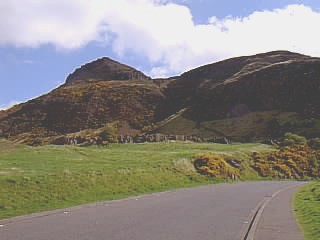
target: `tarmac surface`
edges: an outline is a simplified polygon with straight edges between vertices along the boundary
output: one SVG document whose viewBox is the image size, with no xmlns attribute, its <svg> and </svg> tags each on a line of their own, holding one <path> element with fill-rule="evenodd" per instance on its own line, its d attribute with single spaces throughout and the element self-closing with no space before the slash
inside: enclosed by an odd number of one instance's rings
<svg viewBox="0 0 320 240">
<path fill-rule="evenodd" d="M 264 182 L 244 182 L 228 184 L 220 184 L 163 192 L 120 200 L 102 202 L 36 214 L 23 216 L 0 221 L 0 240 L 137 240 L 232 240 L 253 239 L 262 240 L 269 239 L 298 240 L 303 239 L 293 216 L 291 205 L 292 193 L 304 183 L 284 181 L 268 181 Z"/>
<path fill-rule="evenodd" d="M 292 201 L 292 197 L 297 188 L 288 188 L 278 194 L 268 203 L 264 209 L 256 229 L 255 234 L 255 239 L 260 240 L 282 240 L 286 239 L 291 240 L 302 240 L 304 239 L 303 235 L 296 222 L 293 211 Z"/>
</svg>

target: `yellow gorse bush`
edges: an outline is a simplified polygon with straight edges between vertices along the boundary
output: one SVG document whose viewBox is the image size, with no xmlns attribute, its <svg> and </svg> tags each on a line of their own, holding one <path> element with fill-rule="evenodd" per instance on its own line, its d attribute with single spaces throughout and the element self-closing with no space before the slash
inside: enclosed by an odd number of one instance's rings
<svg viewBox="0 0 320 240">
<path fill-rule="evenodd" d="M 292 178 L 299 179 L 306 177 L 320 177 L 320 167 L 319 169 L 320 161 L 320 150 L 315 150 L 307 146 L 291 146 L 289 147 L 284 147 L 277 151 L 269 153 L 253 153 L 253 164 L 252 166 L 261 176 L 266 177 Z"/>
<path fill-rule="evenodd" d="M 240 173 L 238 169 L 234 168 L 228 164 L 225 160 L 223 156 L 211 153 L 206 153 L 204 154 L 200 154 L 195 156 L 194 165 L 197 171 L 202 174 L 207 175 L 218 178 L 235 178 L 240 176 Z"/>
</svg>

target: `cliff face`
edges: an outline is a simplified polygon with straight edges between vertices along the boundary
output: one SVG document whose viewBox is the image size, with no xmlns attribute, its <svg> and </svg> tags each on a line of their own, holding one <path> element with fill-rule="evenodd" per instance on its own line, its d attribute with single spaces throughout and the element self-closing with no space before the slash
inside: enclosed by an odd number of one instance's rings
<svg viewBox="0 0 320 240">
<path fill-rule="evenodd" d="M 153 80 L 137 70 L 107 58 L 98 59 L 81 67 L 68 76 L 65 84 L 47 94 L 19 105 L 9 110 L 0 112 L 0 135 L 5 136 L 18 136 L 27 133 L 33 133 L 39 136 L 49 136 L 65 134 L 87 129 L 93 129 L 102 127 L 107 123 L 118 122 L 125 126 L 128 133 L 132 130 L 142 132 L 147 129 L 168 134 L 202 135 L 208 137 L 225 136 L 242 140 L 251 137 L 257 137 L 263 139 L 279 135 L 286 131 L 297 132 L 308 136 L 320 134 L 320 59 L 284 51 L 276 51 L 252 56 L 234 58 L 204 66 L 184 73 L 180 76 L 167 79 L 157 79 Z"/>
<path fill-rule="evenodd" d="M 191 104 L 194 99 L 200 96 L 204 93 L 209 92 L 213 93 L 215 88 L 222 85 L 226 85 L 233 82 L 241 81 L 249 76 L 255 78 L 255 74 L 267 68 L 266 72 L 273 72 L 274 70 L 271 66 L 281 65 L 280 70 L 281 72 L 282 67 L 286 68 L 290 62 L 309 62 L 312 58 L 300 54 L 283 51 L 276 51 L 272 52 L 243 57 L 234 58 L 203 66 L 182 74 L 177 80 L 171 83 L 168 90 L 169 94 L 175 95 L 178 98 L 185 99 L 185 103 L 189 106 L 190 102 L 186 100 L 191 100 Z M 278 81 L 282 81 L 284 74 L 278 77 Z M 260 75 L 255 79 L 259 80 Z M 319 59 L 314 59 L 314 61 L 319 61 Z"/>
<path fill-rule="evenodd" d="M 234 75 L 219 83 L 207 81 L 202 84 L 198 90 L 198 97 L 194 103 L 199 115 L 204 116 L 207 114 L 209 118 L 220 118 L 229 117 L 235 107 L 240 104 L 244 105 L 251 111 L 267 111 L 275 109 L 290 112 L 297 112 L 310 117 L 319 117 L 320 109 L 319 101 L 320 101 L 319 89 L 320 85 L 320 59 L 301 59 L 296 59 L 270 64 L 254 70 L 242 72 L 243 69 Z M 199 107 L 204 105 L 206 113 Z"/>
</svg>

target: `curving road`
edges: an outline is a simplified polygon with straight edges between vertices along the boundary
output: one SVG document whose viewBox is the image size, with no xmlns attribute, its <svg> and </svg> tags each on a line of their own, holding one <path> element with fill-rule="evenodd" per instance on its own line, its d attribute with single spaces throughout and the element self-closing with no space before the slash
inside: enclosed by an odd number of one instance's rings
<svg viewBox="0 0 320 240">
<path fill-rule="evenodd" d="M 100 240 L 104 239 L 111 240 L 212 240 L 229 240 L 244 239 L 259 204 L 270 197 L 279 190 L 286 192 L 289 188 L 290 197 L 295 188 L 302 184 L 297 182 L 279 182 L 245 182 L 230 184 L 221 184 L 159 193 L 121 200 L 104 202 L 76 207 L 65 210 L 60 210 L 9 219 L 0 221 L 0 240 Z M 284 208 L 283 205 L 289 205 L 283 200 L 281 207 L 275 210 L 277 203 L 273 203 L 273 211 L 290 211 L 290 207 Z M 266 222 L 268 218 L 273 217 L 268 212 L 266 207 L 262 219 Z M 262 221 L 260 221 L 258 228 L 263 230 Z M 277 198 L 281 203 L 281 194 L 277 194 Z M 259 231 L 262 240 L 264 232 Z"/>
</svg>

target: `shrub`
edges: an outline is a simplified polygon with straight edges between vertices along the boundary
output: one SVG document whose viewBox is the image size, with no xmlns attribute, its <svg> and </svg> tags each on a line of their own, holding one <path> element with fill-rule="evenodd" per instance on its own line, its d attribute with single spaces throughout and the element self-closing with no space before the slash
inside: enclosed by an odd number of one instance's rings
<svg viewBox="0 0 320 240">
<path fill-rule="evenodd" d="M 240 175 L 239 170 L 230 166 L 224 159 L 223 156 L 210 153 L 205 154 L 196 155 L 195 157 L 194 164 L 195 167 L 198 172 L 205 175 L 209 175 L 216 178 L 226 178 L 239 177 Z"/>
<path fill-rule="evenodd" d="M 283 145 L 286 146 L 304 145 L 308 144 L 307 143 L 307 141 L 305 137 L 295 134 L 291 133 L 286 133 L 284 136 L 283 141 Z"/>
<path fill-rule="evenodd" d="M 102 130 L 99 135 L 101 138 L 103 142 L 103 144 L 113 143 L 117 143 L 118 142 L 117 131 L 116 127 L 112 124 L 106 124 L 104 128 Z"/>
<path fill-rule="evenodd" d="M 310 139 L 308 142 L 308 144 L 311 148 L 316 150 L 320 150 L 320 138 L 313 138 L 315 139 Z"/>
<path fill-rule="evenodd" d="M 307 146 L 289 146 L 285 147 L 282 147 L 279 151 L 275 151 L 270 153 L 253 153 L 253 168 L 258 172 L 260 176 L 267 177 L 267 176 L 271 177 L 288 178 L 302 179 L 305 177 L 320 177 L 320 171 L 319 167 L 320 161 L 320 152 L 314 150 Z"/>
</svg>

